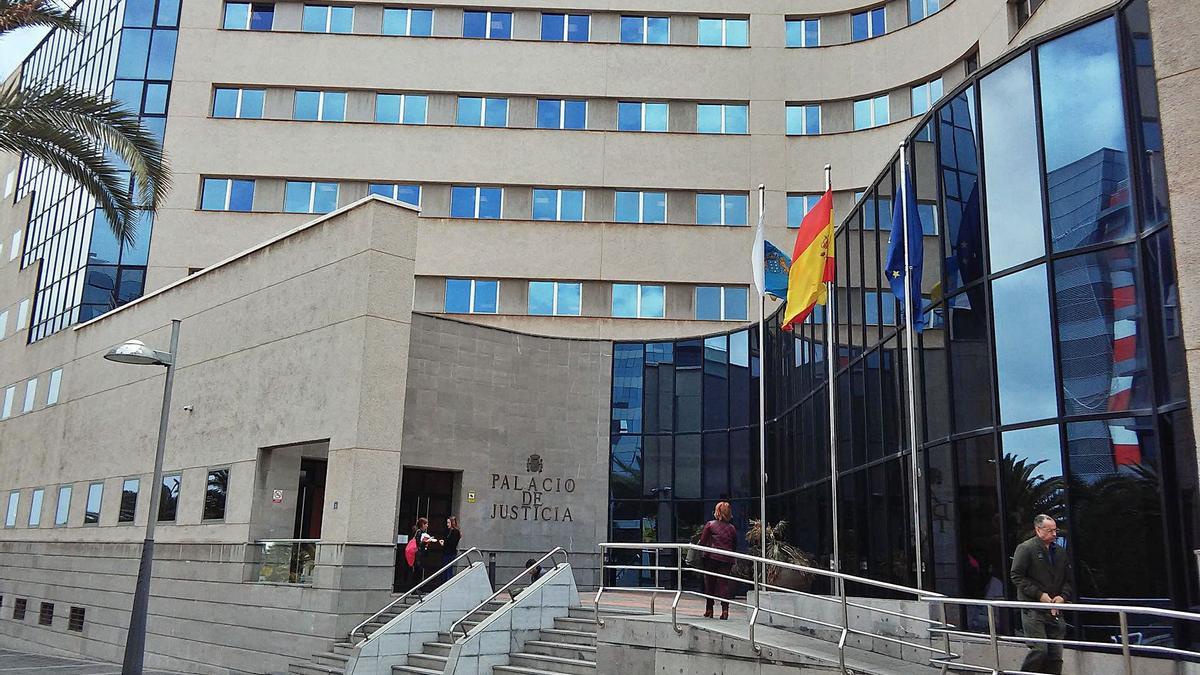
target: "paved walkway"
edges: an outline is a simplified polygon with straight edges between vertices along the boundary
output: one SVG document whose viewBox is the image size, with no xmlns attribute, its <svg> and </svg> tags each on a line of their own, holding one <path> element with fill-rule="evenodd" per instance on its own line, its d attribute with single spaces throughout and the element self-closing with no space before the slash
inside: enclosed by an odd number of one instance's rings
<svg viewBox="0 0 1200 675">
<path fill-rule="evenodd" d="M 43 673 L 50 675 L 119 675 L 121 671 L 120 664 L 109 663 L 33 653 L 0 647 L 0 675 L 31 675 Z M 175 675 L 166 671 L 145 670 L 145 675 Z"/>
</svg>

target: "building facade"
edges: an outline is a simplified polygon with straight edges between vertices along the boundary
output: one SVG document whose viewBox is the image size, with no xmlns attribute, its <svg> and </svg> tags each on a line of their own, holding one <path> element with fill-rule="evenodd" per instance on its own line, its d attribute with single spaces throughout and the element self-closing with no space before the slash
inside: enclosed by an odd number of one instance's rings
<svg viewBox="0 0 1200 675">
<path fill-rule="evenodd" d="M 8 160 L 0 274 L 0 495 L 0 634 L 110 660 L 121 655 L 143 524 L 160 522 L 148 646 L 151 665 L 200 672 L 270 672 L 328 646 L 410 581 L 399 547 L 417 517 L 460 516 L 467 545 L 495 556 L 498 579 L 509 579 L 527 559 L 563 545 L 584 586 L 594 586 L 600 540 L 686 541 L 720 498 L 733 500 L 740 527 L 757 512 L 759 377 L 767 364 L 769 515 L 789 520 L 794 543 L 827 563 L 832 531 L 822 312 L 793 335 L 768 327 L 766 359 L 760 359 L 747 263 L 758 184 L 766 184 L 767 237 L 785 249 L 832 162 L 840 269 L 837 299 L 838 508 L 843 570 L 911 585 L 919 528 L 926 586 L 957 595 L 1002 596 L 1005 559 L 1032 511 L 1063 515 L 1082 593 L 1189 608 L 1194 597 L 1195 462 L 1188 378 L 1188 260 L 1196 162 L 1191 107 L 1199 65 L 1185 33 L 1196 11 L 1170 2 L 898 0 L 871 6 L 828 0 L 797 11 L 780 3 L 604 6 L 81 0 L 82 33 L 51 35 L 26 62 L 20 78 L 65 80 L 124 102 L 161 136 L 176 177 L 168 200 L 130 245 L 116 243 L 82 191 L 30 160 Z M 879 277 L 890 222 L 897 144 L 909 142 L 925 239 L 926 328 L 917 345 L 921 521 L 913 527 L 900 314 Z M 160 373 L 103 361 L 105 350 L 131 337 L 162 345 L 173 317 L 184 327 L 163 485 L 149 486 Z M 1123 513 L 1142 550 L 1162 550 L 1161 570 L 1132 574 L 1133 559 L 1096 554 L 1114 547 L 1106 509 L 1135 498 L 1146 507 Z M 149 490 L 162 494 L 160 513 L 149 514 Z"/>
</svg>

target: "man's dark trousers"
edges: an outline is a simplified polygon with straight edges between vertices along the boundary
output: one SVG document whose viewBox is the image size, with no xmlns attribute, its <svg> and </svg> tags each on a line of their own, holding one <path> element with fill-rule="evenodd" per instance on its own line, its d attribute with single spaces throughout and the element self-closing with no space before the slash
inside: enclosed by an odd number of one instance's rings
<svg viewBox="0 0 1200 675">
<path fill-rule="evenodd" d="M 1049 610 L 1039 610 L 1023 609 L 1022 614 L 1022 623 L 1025 637 L 1034 638 L 1062 639 L 1065 634 L 1065 622 L 1062 616 L 1052 616 Z M 1063 650 L 1061 644 L 1040 643 L 1030 643 L 1031 650 L 1026 656 L 1020 670 L 1029 672 L 1061 674 L 1063 663 Z"/>
</svg>

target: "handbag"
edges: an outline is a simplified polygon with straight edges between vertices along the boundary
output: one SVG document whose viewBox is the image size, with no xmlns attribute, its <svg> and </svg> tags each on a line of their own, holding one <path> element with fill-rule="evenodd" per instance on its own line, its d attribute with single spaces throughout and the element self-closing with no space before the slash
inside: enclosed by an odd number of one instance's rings
<svg viewBox="0 0 1200 675">
<path fill-rule="evenodd" d="M 685 561 L 688 566 L 693 567 L 700 567 L 702 564 L 702 559 L 703 553 L 697 549 L 689 548 L 686 555 Z M 697 544 L 701 538 L 703 532 L 703 528 L 700 532 L 693 536 L 691 543 L 693 544 Z"/>
</svg>

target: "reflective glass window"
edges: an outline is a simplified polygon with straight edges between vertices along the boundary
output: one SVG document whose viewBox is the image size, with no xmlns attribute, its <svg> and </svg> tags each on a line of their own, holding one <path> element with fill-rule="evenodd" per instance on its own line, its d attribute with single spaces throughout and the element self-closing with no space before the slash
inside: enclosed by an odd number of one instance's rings
<svg viewBox="0 0 1200 675">
<path fill-rule="evenodd" d="M 943 253 L 947 292 L 951 293 L 981 278 L 985 274 L 978 185 L 978 165 L 973 88 L 969 88 L 941 107 L 937 114 L 939 129 L 938 160 L 946 234 Z"/>
<path fill-rule="evenodd" d="M 451 217 L 462 218 L 499 219 L 502 212 L 503 188 L 466 186 L 453 186 L 451 196 Z"/>
<path fill-rule="evenodd" d="M 732 104 L 697 104 L 697 132 L 704 133 L 729 134 L 747 134 L 747 118 L 748 106 Z"/>
<path fill-rule="evenodd" d="M 1026 53 L 984 77 L 980 83 L 981 111 L 984 132 L 983 143 L 986 183 L 986 204 L 990 262 L 992 271 L 1000 271 L 1042 255 L 1045 251 L 1042 198 L 1034 109 L 1030 54 Z"/>
<path fill-rule="evenodd" d="M 209 469 L 207 476 L 203 513 L 203 520 L 223 520 L 226 512 L 226 504 L 229 487 L 230 470 L 226 468 L 221 469 Z"/>
<path fill-rule="evenodd" d="M 635 284 L 618 284 L 612 284 L 612 316 L 626 318 L 662 318 L 664 314 L 664 300 L 665 290 L 663 286 Z"/>
<path fill-rule="evenodd" d="M 702 46 L 748 46 L 748 19 L 700 18 L 698 22 L 698 44 Z"/>
<path fill-rule="evenodd" d="M 262 117 L 265 91 L 252 89 L 218 88 L 214 92 L 213 117 L 258 119 Z M 147 87 L 147 95 L 149 96 L 151 87 Z M 165 99 L 163 105 L 165 111 Z"/>
<path fill-rule="evenodd" d="M 909 23 L 915 23 L 938 11 L 941 6 L 939 0 L 908 0 Z"/>
<path fill-rule="evenodd" d="M 127 479 L 123 481 L 121 499 L 119 508 L 118 523 L 134 522 L 140 482 L 138 479 Z"/>
<path fill-rule="evenodd" d="M 457 117 L 456 124 L 465 126 L 503 127 L 507 125 L 508 107 L 508 98 L 491 98 L 465 97 L 459 96 L 458 101 Z"/>
<path fill-rule="evenodd" d="M 168 474 L 162 476 L 162 483 L 160 487 L 160 496 L 158 518 L 158 522 L 175 522 L 181 485 L 181 474 Z"/>
<path fill-rule="evenodd" d="M 274 3 L 253 3 L 251 9 L 249 30 L 255 30 L 268 31 L 272 29 L 273 23 Z M 162 5 L 160 2 L 160 12 Z"/>
<path fill-rule="evenodd" d="M 588 42 L 590 35 L 590 15 L 569 15 L 553 13 L 542 13 L 541 40 L 549 41 Z"/>
<path fill-rule="evenodd" d="M 1147 297 L 1148 309 L 1153 310 L 1149 316 L 1157 316 L 1159 341 L 1153 351 L 1164 367 L 1164 374 L 1156 380 L 1160 404 L 1185 400 L 1188 392 L 1187 369 L 1183 339 L 1180 306 L 1180 294 L 1176 276 L 1176 269 L 1171 232 L 1163 229 L 1145 241 L 1146 251 L 1143 259 L 1147 268 L 1146 278 L 1148 282 Z"/>
<path fill-rule="evenodd" d="M 625 101 L 619 101 L 618 106 L 618 130 L 625 131 L 651 131 L 658 132 L 667 131 L 668 125 L 668 103 L 649 103 Z"/>
<path fill-rule="evenodd" d="M 851 20 L 852 33 L 851 37 L 852 41 L 858 41 L 882 35 L 885 31 L 885 11 L 883 6 L 852 14 Z"/>
<path fill-rule="evenodd" d="M 84 520 L 84 524 L 98 524 L 101 512 L 103 492 L 104 487 L 103 483 L 90 483 L 88 490 Z"/>
<path fill-rule="evenodd" d="M 58 491 L 55 515 L 55 526 L 63 526 L 68 523 L 72 490 L 72 486 L 61 486 Z"/>
<path fill-rule="evenodd" d="M 786 41 L 786 47 L 815 47 L 820 46 L 820 20 L 815 18 L 807 19 L 789 19 L 785 21 Z"/>
<path fill-rule="evenodd" d="M 539 99 L 537 106 L 537 127 L 549 129 L 586 129 L 587 102 L 583 100 Z"/>
<path fill-rule="evenodd" d="M 1002 435 L 1003 452 L 999 469 L 1004 492 L 1005 508 L 1008 518 L 1008 541 L 1004 551 L 1010 556 L 1017 545 L 1034 535 L 1033 518 L 1041 513 L 1055 518 L 1060 529 L 1060 544 L 1068 528 L 1066 521 L 1066 484 L 1064 480 L 1062 454 L 1058 426 L 1050 425 L 1005 432 Z"/>
<path fill-rule="evenodd" d="M 426 121 L 428 97 L 424 95 L 404 94 L 389 94 L 377 93 L 375 107 L 375 121 L 385 123 L 424 124 Z"/>
<path fill-rule="evenodd" d="M 376 194 L 393 199 L 411 204 L 415 206 L 420 206 L 421 189 L 419 184 L 383 184 L 371 183 L 368 186 L 368 194 Z"/>
<path fill-rule="evenodd" d="M 613 347 L 613 377 L 612 410 L 613 431 L 620 433 L 640 433 L 642 429 L 642 406 L 644 381 L 643 368 L 643 357 L 644 349 L 640 343 L 616 343 Z"/>
<path fill-rule="evenodd" d="M 786 134 L 791 135 L 815 135 L 821 133 L 820 104 L 789 104 L 786 108 Z"/>
<path fill-rule="evenodd" d="M 890 120 L 889 111 L 889 96 L 885 94 L 872 98 L 854 101 L 853 105 L 854 121 L 855 130 L 865 129 L 888 124 Z"/>
<path fill-rule="evenodd" d="M 620 42 L 624 43 L 647 44 L 667 44 L 669 40 L 669 17 L 622 16 L 620 27 Z"/>
<path fill-rule="evenodd" d="M 748 195 L 698 193 L 696 199 L 696 224 L 715 225 L 747 225 Z"/>
<path fill-rule="evenodd" d="M 304 5 L 302 20 L 302 30 L 306 32 L 329 33 L 352 33 L 354 7 L 319 5 Z"/>
<path fill-rule="evenodd" d="M 1055 365 L 1053 359 L 1046 271 L 1044 264 L 992 281 L 996 353 L 996 367 L 1002 424 L 1018 423 L 1057 416 Z"/>
<path fill-rule="evenodd" d="M 528 313 L 534 315 L 567 316 L 580 316 L 580 306 L 581 284 L 577 282 L 555 282 L 539 281 L 529 283 L 528 308 Z"/>
<path fill-rule="evenodd" d="M 721 287 L 702 286 L 696 288 L 695 297 L 695 319 L 700 320 L 716 321 L 721 319 L 722 313 L 721 309 L 722 301 Z"/>
<path fill-rule="evenodd" d="M 463 11 L 463 26 L 462 37 L 493 39 L 507 39 L 511 37 L 512 14 L 508 12 L 476 11 Z"/>
<path fill-rule="evenodd" d="M 612 499 L 635 498 L 642 495 L 642 439 L 638 436 L 622 436 L 613 440 L 611 449 L 610 486 L 610 491 Z"/>
<path fill-rule="evenodd" d="M 1038 47 L 1041 106 L 1051 233 L 1054 251 L 1060 251 L 1130 236 L 1134 230 L 1130 189 L 1122 90 L 1115 19 L 1109 18 L 1050 41 Z M 1081 99 L 1078 92 L 1087 92 L 1086 100 Z"/>
<path fill-rule="evenodd" d="M 672 497 L 677 498 L 702 498 L 701 483 L 703 458 L 702 453 L 702 440 L 700 434 L 683 434 L 675 437 L 674 469 L 675 473 Z"/>
<path fill-rule="evenodd" d="M 9 495 L 6 514 L 5 527 L 15 527 L 16 523 L 17 513 L 19 506 L 20 491 L 12 491 Z"/>
<path fill-rule="evenodd" d="M 227 29 L 242 30 L 248 29 L 250 18 L 250 3 L 241 3 L 227 2 L 225 5 L 223 28 Z"/>
<path fill-rule="evenodd" d="M 789 194 L 787 197 L 787 228 L 798 228 L 803 219 L 819 200 L 822 195 L 818 194 Z"/>
<path fill-rule="evenodd" d="M 28 526 L 32 528 L 40 527 L 41 513 L 43 509 L 44 489 L 38 488 L 33 491 L 32 495 L 30 511 L 28 521 Z"/>
<path fill-rule="evenodd" d="M 385 8 L 383 18 L 382 31 L 384 35 L 409 36 L 429 36 L 431 33 L 433 9 Z"/>
<path fill-rule="evenodd" d="M 46 404 L 49 406 L 58 403 L 59 399 L 61 385 L 62 371 L 62 367 L 51 371 L 48 388 Z M 4 327 L 0 324 L 0 336 L 2 336 Z"/>
<path fill-rule="evenodd" d="M 533 219 L 538 220 L 581 221 L 584 217 L 584 190 L 533 189 Z"/>
<path fill-rule="evenodd" d="M 666 210 L 666 192 L 657 192 L 615 191 L 615 221 L 621 222 L 660 223 L 666 222 L 665 216 Z"/>
</svg>

